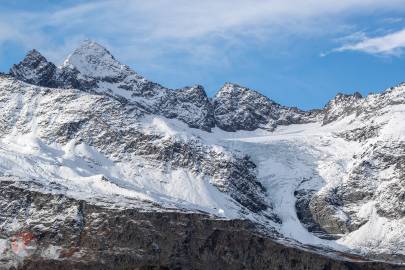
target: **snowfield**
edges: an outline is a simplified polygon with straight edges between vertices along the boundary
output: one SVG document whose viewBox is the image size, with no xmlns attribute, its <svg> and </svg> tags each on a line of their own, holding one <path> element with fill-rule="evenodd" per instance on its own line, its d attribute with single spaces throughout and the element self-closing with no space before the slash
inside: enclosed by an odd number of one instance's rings
<svg viewBox="0 0 405 270">
<path fill-rule="evenodd" d="M 405 258 L 405 91 L 405 84 L 363 98 L 359 94 L 349 95 L 339 94 L 322 109 L 307 112 L 282 106 L 255 91 L 233 84 L 225 84 L 216 96 L 210 100 L 201 86 L 186 87 L 178 90 L 172 90 L 148 81 L 118 61 L 105 49 L 94 42 L 87 41 L 74 52 L 61 67 L 56 67 L 34 50 L 18 65 L 12 66 L 11 75 L 0 75 L 0 181 L 8 181 L 37 183 L 29 188 L 67 196 L 114 208 L 135 208 L 147 211 L 174 211 L 205 212 L 216 218 L 233 219 L 248 219 L 294 243 L 322 247 L 339 251 L 358 253 L 375 258 L 394 256 Z M 0 227 L 9 231 L 15 224 L 6 217 Z M 46 256 L 53 256 L 58 247 L 51 247 Z"/>
<path fill-rule="evenodd" d="M 184 169 L 165 170 L 147 160 L 141 158 L 127 162 L 119 162 L 113 161 L 90 146 L 73 140 L 64 145 L 48 145 L 33 134 L 11 134 L 3 138 L 0 145 L 0 173 L 4 176 L 12 176 L 22 180 L 38 181 L 62 186 L 65 190 L 57 190 L 52 192 L 64 192 L 71 197 L 102 202 L 112 202 L 121 207 L 137 206 L 142 207 L 142 201 L 153 202 L 165 207 L 207 212 L 224 218 L 248 218 L 276 229 L 284 236 L 305 244 L 324 246 L 335 249 L 345 251 L 352 249 L 366 254 L 371 251 L 392 252 L 392 243 L 402 243 L 404 220 L 391 220 L 378 216 L 372 201 L 362 207 L 360 214 L 368 217 L 369 221 L 357 230 L 348 234 L 337 240 L 329 240 L 321 239 L 307 230 L 297 217 L 294 192 L 299 189 L 308 189 L 321 191 L 341 184 L 353 163 L 352 157 L 360 151 L 362 144 L 358 142 L 349 142 L 337 137 L 333 134 L 352 120 L 348 119 L 329 126 L 322 126 L 318 123 L 295 125 L 280 127 L 273 132 L 263 130 L 230 132 L 215 129 L 212 133 L 190 128 L 180 121 L 148 116 L 143 119 L 143 129 L 167 136 L 196 137 L 220 151 L 227 149 L 248 154 L 257 165 L 258 178 L 267 191 L 266 201 L 273 206 L 274 213 L 281 219 L 282 223 L 266 222 L 257 214 L 244 214 L 239 211 L 240 206 L 227 195 L 210 184 L 210 179 L 205 176 L 197 175 Z"/>
<path fill-rule="evenodd" d="M 388 254 L 394 251 L 399 254 L 405 254 L 405 242 L 404 238 L 405 219 L 389 219 L 379 216 L 374 206 L 375 202 L 371 201 L 363 203 L 357 213 L 361 216 L 369 220 L 357 230 L 346 234 L 337 240 L 329 240 L 321 239 L 309 232 L 298 219 L 295 207 L 296 200 L 294 192 L 300 189 L 315 190 L 320 193 L 345 183 L 345 179 L 356 162 L 353 157 L 362 153 L 363 149 L 374 143 L 378 139 L 373 139 L 368 142 L 348 141 L 335 135 L 339 133 L 356 128 L 364 123 L 352 115 L 328 125 L 317 123 L 303 124 L 278 127 L 273 133 L 265 130 L 226 132 L 217 128 L 211 133 L 189 128 L 179 121 L 159 118 L 148 119 L 146 125 L 148 129 L 155 129 L 167 135 L 186 136 L 190 133 L 209 144 L 234 151 L 248 154 L 257 165 L 257 172 L 260 181 L 267 190 L 267 202 L 273 206 L 273 210 L 282 221 L 281 225 L 273 223 L 269 226 L 275 226 L 282 235 L 305 244 L 325 246 L 339 250 L 350 250 L 365 254 L 382 252 Z M 405 113 L 405 106 L 401 104 L 389 109 L 385 109 L 386 113 L 371 121 L 384 124 L 380 134 L 385 139 L 403 140 L 405 126 L 400 120 Z M 392 168 L 380 174 L 393 173 Z M 348 218 L 341 212 L 342 219 Z"/>
</svg>

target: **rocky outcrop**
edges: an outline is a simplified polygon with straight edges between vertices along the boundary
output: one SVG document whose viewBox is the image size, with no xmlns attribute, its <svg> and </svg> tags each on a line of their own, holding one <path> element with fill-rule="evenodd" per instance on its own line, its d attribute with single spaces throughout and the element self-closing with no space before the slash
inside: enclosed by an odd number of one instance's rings
<svg viewBox="0 0 405 270">
<path fill-rule="evenodd" d="M 405 205 L 403 199 L 405 195 L 403 185 L 403 180 L 405 176 L 405 146 L 404 142 L 390 143 L 379 141 L 364 151 L 361 158 L 353 168 L 345 186 L 341 188 L 340 192 L 344 201 L 348 203 L 353 203 L 360 204 L 365 201 L 374 201 L 376 209 L 381 216 L 392 218 L 400 218 L 405 217 Z"/>
<path fill-rule="evenodd" d="M 308 231 L 324 239 L 340 239 L 326 243 L 334 247 L 339 243 L 358 248 L 355 252 L 379 253 L 382 259 L 392 260 L 405 254 L 403 232 L 405 218 L 404 193 L 405 151 L 403 118 L 405 99 L 405 85 L 399 85 L 382 93 L 368 96 L 339 94 L 322 110 L 305 111 L 280 105 L 255 91 L 229 82 L 210 100 L 201 85 L 173 90 L 149 81 L 116 60 L 107 49 L 94 42 L 86 41 L 68 57 L 62 66 L 56 67 L 36 51 L 31 51 L 21 63 L 12 67 L 9 75 L 0 74 L 0 185 L 0 205 L 4 210 L 0 217 L 1 235 L 0 250 L 5 256 L 5 263 L 19 261 L 21 267 L 91 268 L 190 269 L 214 268 L 214 261 L 223 269 L 263 268 L 296 269 L 379 269 L 380 264 L 354 264 L 353 258 L 331 252 L 336 257 L 323 257 L 328 250 L 319 248 L 311 252 L 304 246 L 285 238 L 278 244 L 268 235 L 257 232 L 258 225 L 239 220 L 245 218 L 264 226 L 266 230 L 276 230 L 301 240 L 294 229 L 302 229 L 300 221 Z M 19 243 L 34 245 L 15 257 Z M 275 130 L 280 125 L 312 123 L 320 124 L 296 126 Z M 202 131 L 191 129 L 167 118 L 176 119 Z M 228 133 L 240 130 L 252 131 L 258 129 L 271 131 Z M 314 240 L 304 229 L 302 239 Z M 373 232 L 374 240 L 364 239 Z M 209 133 L 216 126 L 223 130 Z M 216 215 L 233 219 L 221 220 Z M 293 191 L 296 199 L 294 213 Z"/>
<path fill-rule="evenodd" d="M 233 84 L 225 84 L 215 96 L 211 103 L 202 86 L 187 87 L 177 90 L 171 90 L 153 82 L 149 81 L 115 59 L 107 49 L 92 41 L 84 41 L 64 62 L 58 69 L 37 51 L 30 52 L 23 61 L 10 70 L 10 74 L 18 79 L 35 85 L 56 88 L 74 88 L 79 90 L 111 96 L 123 103 L 134 106 L 149 113 L 162 115 L 168 118 L 174 118 L 184 122 L 191 127 L 209 131 L 215 126 L 227 131 L 250 130 L 261 128 L 272 130 L 278 125 L 285 125 L 318 121 L 321 111 L 313 111 L 305 112 L 295 108 L 284 107 L 253 90 Z"/>
<path fill-rule="evenodd" d="M 241 269 L 320 270 L 339 270 L 360 269 L 364 270 L 397 269 L 405 269 L 404 267 L 376 262 L 365 262 L 359 257 L 347 257 L 343 254 L 320 255 L 308 248 L 298 248 L 279 243 L 273 239 L 270 234 L 259 233 L 255 225 L 247 221 L 237 220 L 223 220 L 202 214 L 166 210 L 162 209 L 151 212 L 138 209 L 117 209 L 90 204 L 86 201 L 74 200 L 62 194 L 48 194 L 34 190 L 41 188 L 22 182 L 11 182 L 1 179 L 0 186 L 2 213 L 0 237 L 1 241 L 1 269 L 179 269 Z"/>
<path fill-rule="evenodd" d="M 405 101 L 405 89 L 403 84 L 389 89 L 380 94 L 376 94 L 363 98 L 359 94 L 349 95 L 339 94 L 327 107 L 324 122 L 326 124 L 346 116 L 353 116 L 348 124 L 339 128 L 339 132 L 333 133 L 338 137 L 350 142 L 356 141 L 360 144 L 356 153 L 345 167 L 346 172 L 340 174 L 342 179 L 339 184 L 326 187 L 312 194 L 305 207 L 298 205 L 301 212 L 305 213 L 301 219 L 305 223 L 312 224 L 307 220 L 312 219 L 312 223 L 329 233 L 338 237 L 358 230 L 365 224 L 375 227 L 379 225 L 370 222 L 377 217 L 382 224 L 386 222 L 385 228 L 401 227 L 405 212 L 403 202 L 404 195 L 403 182 L 405 170 L 404 165 L 405 157 L 402 125 L 398 123 Z M 398 235 L 388 236 L 386 241 L 402 241 Z M 391 121 L 396 124 L 387 124 Z"/>
<path fill-rule="evenodd" d="M 0 105 L 2 109 L 0 113 L 0 135 L 4 136 L 14 131 L 23 134 L 32 132 L 33 125 L 38 138 L 49 144 L 56 143 L 63 145 L 73 142 L 76 144 L 83 143 L 93 147 L 115 162 L 136 160 L 140 156 L 162 169 L 184 168 L 197 175 L 209 176 L 213 185 L 223 192 L 229 193 L 231 197 L 248 209 L 254 212 L 263 211 L 270 207 L 264 200 L 265 190 L 257 180 L 255 172 L 255 165 L 246 155 L 233 153 L 223 149 L 219 151 L 204 144 L 196 138 L 182 138 L 164 136 L 143 130 L 140 124 L 140 119 L 143 113 L 116 100 L 102 95 L 94 95 L 71 89 L 50 89 L 31 86 L 10 78 L 1 80 L 0 90 L 1 96 Z"/>
<path fill-rule="evenodd" d="M 159 114 L 171 118 L 176 118 L 193 127 L 209 131 L 213 126 L 212 115 L 208 99 L 203 88 L 199 87 L 191 87 L 177 91 L 171 90 L 153 82 L 147 80 L 132 70 L 127 66 L 122 64 L 113 57 L 110 52 L 100 45 L 91 41 L 85 41 L 67 58 L 61 66 L 57 68 L 36 51 L 30 52 L 24 60 L 10 70 L 10 74 L 18 79 L 35 85 L 56 88 L 73 88 L 88 92 L 111 96 L 124 104 L 128 104 L 150 113 Z"/>
<path fill-rule="evenodd" d="M 215 126 L 215 122 L 211 103 L 203 87 L 199 85 L 195 85 L 197 86 L 183 88 L 172 92 L 160 107 L 161 114 L 168 118 L 175 118 L 187 123 L 191 127 L 209 131 Z"/>
<path fill-rule="evenodd" d="M 346 94 L 338 93 L 335 98 L 329 101 L 325 108 L 325 113 L 323 119 L 323 124 L 325 125 L 334 121 L 342 117 L 349 115 L 354 112 L 362 99 L 362 95 L 356 91 L 354 94 L 350 95 Z"/>
<path fill-rule="evenodd" d="M 350 130 L 346 130 L 342 132 L 337 132 L 336 135 L 343 138 L 348 141 L 357 141 L 361 142 L 371 138 L 377 137 L 381 128 L 381 126 L 371 125 L 364 125 L 364 126 L 356 128 Z"/>
<path fill-rule="evenodd" d="M 272 130 L 279 125 L 284 125 L 304 123 L 315 121 L 316 117 L 313 113 L 301 111 L 295 108 L 284 107 L 255 91 L 235 84 L 227 83 L 220 90 L 213 99 L 214 114 L 216 125 L 220 128 L 227 131 L 248 130 L 254 130 L 260 128 Z"/>
<path fill-rule="evenodd" d="M 336 230 L 331 230 L 323 227 L 329 227 L 327 226 L 321 226 L 325 224 L 320 224 L 319 219 L 314 214 L 311 210 L 310 203 L 314 201 L 314 196 L 317 192 L 314 190 L 296 190 L 294 193 L 296 200 L 295 206 L 297 215 L 298 218 L 304 227 L 310 232 L 318 237 L 322 239 L 332 240 L 340 238 L 340 232 L 336 232 Z M 315 211 L 316 214 L 322 211 Z"/>
<path fill-rule="evenodd" d="M 22 80 L 28 83 L 41 86 L 50 87 L 54 87 L 58 86 L 54 82 L 54 78 L 57 68 L 54 64 L 50 62 L 36 50 L 35 49 L 28 52 L 26 56 L 19 64 L 13 65 L 9 73 L 17 79 Z"/>
</svg>

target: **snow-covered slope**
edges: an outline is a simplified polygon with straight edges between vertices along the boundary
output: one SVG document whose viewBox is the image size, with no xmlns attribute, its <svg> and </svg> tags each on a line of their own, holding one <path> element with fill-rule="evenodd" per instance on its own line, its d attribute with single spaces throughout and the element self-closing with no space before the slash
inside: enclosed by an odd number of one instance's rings
<svg viewBox="0 0 405 270">
<path fill-rule="evenodd" d="M 317 112 L 304 112 L 297 109 L 284 107 L 272 101 L 255 91 L 232 84 L 225 84 L 215 97 L 212 103 L 208 98 L 202 86 L 187 87 L 177 90 L 171 90 L 153 82 L 149 81 L 115 59 L 108 50 L 95 42 L 86 40 L 64 61 L 60 67 L 56 67 L 35 50 L 29 52 L 24 60 L 11 68 L 10 74 L 20 80 L 42 86 L 56 88 L 74 88 L 93 93 L 109 95 L 129 105 L 134 106 L 147 112 L 181 120 L 191 127 L 210 131 L 215 125 L 228 130 L 251 130 L 261 127 L 273 128 L 278 125 L 315 121 Z M 230 127 L 229 119 L 235 123 Z"/>
<path fill-rule="evenodd" d="M 279 125 L 287 125 L 291 124 L 315 122 L 319 116 L 319 111 L 304 112 L 296 108 L 290 108 L 282 106 L 264 96 L 256 91 L 231 83 L 226 83 L 218 92 L 213 99 L 214 114 L 217 127 L 227 131 L 248 130 L 254 130 L 258 128 L 272 130 Z"/>
<path fill-rule="evenodd" d="M 24 179 L 44 180 L 66 185 L 86 184 L 89 176 L 88 189 L 90 197 L 98 193 L 91 190 L 93 186 L 107 185 L 107 192 L 120 193 L 138 194 L 140 199 L 147 199 L 159 202 L 168 196 L 172 197 L 169 202 L 180 200 L 185 204 L 198 204 L 203 207 L 209 207 L 207 211 L 217 213 L 221 204 L 225 207 L 236 203 L 232 198 L 254 212 L 264 211 L 269 207 L 263 203 L 264 192 L 254 173 L 254 165 L 245 155 L 232 153 L 216 145 L 208 146 L 201 143 L 197 138 L 186 136 L 180 137 L 150 128 L 145 128 L 142 123 L 147 119 L 160 128 L 165 125 L 164 121 L 144 114 L 106 96 L 90 94 L 76 90 L 40 88 L 5 77 L 1 81 L 1 129 L 3 156 L 1 168 L 3 174 Z M 74 188 L 71 190 L 82 190 L 82 188 Z M 15 151 L 16 158 L 12 157 Z"/>
<path fill-rule="evenodd" d="M 212 134 L 201 136 L 209 143 L 216 143 L 230 149 L 248 154 L 256 165 L 258 179 L 267 190 L 267 200 L 273 207 L 273 211 L 281 220 L 279 231 L 286 236 L 307 244 L 320 244 L 339 249 L 350 248 L 362 253 L 386 256 L 394 255 L 401 257 L 405 254 L 404 232 L 405 222 L 403 208 L 404 151 L 405 125 L 402 120 L 405 114 L 405 86 L 401 85 L 379 94 L 371 95 L 365 98 L 356 97 L 356 105 L 350 97 L 347 104 L 341 98 L 339 106 L 351 109 L 334 110 L 336 120 L 324 125 L 325 119 L 315 123 L 301 124 L 279 127 L 273 132 L 261 130 L 230 133 L 216 129 Z M 325 109 L 325 118 L 330 119 L 332 103 L 338 102 L 330 102 Z"/>
<path fill-rule="evenodd" d="M 270 231 L 275 231 L 288 241 L 345 251 L 355 252 L 386 260 L 405 258 L 405 207 L 404 203 L 405 149 L 405 85 L 399 85 L 382 93 L 365 97 L 339 94 L 322 109 L 308 112 L 282 106 L 253 90 L 230 83 L 225 84 L 211 100 L 200 85 L 177 90 L 172 90 L 149 81 L 116 60 L 106 49 L 94 42 L 86 41 L 68 57 L 62 66 L 56 67 L 37 52 L 32 50 L 20 64 L 13 66 L 9 75 L 0 75 L 0 180 L 5 181 L 28 181 L 37 184 L 47 192 L 62 194 L 96 204 L 112 207 L 153 209 L 161 211 L 202 211 L 218 217 L 233 219 L 248 219 Z M 2 227 L 13 222 L 6 219 Z"/>
</svg>

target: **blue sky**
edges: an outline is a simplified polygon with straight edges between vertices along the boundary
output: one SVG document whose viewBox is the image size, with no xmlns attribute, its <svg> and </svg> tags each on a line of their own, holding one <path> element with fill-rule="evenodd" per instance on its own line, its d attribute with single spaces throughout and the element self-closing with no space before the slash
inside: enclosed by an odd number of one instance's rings
<svg viewBox="0 0 405 270">
<path fill-rule="evenodd" d="M 84 39 L 92 39 L 107 47 L 117 58 L 147 78 L 172 88 L 201 83 L 211 96 L 226 82 L 235 82 L 259 91 L 281 104 L 308 109 L 321 107 L 338 92 L 350 93 L 356 91 L 366 94 L 370 92 L 378 92 L 405 81 L 405 0 L 345 0 L 337 1 L 315 0 L 298 1 L 292 0 L 210 0 L 202 1 L 180 0 L 139 0 L 85 1 L 73 0 L 59 1 L 53 0 L 31 1 L 25 0 L 15 1 L 11 0 L 0 3 L 0 71 L 7 71 L 12 64 L 20 61 L 29 49 L 36 48 L 48 58 L 58 64 Z"/>
</svg>

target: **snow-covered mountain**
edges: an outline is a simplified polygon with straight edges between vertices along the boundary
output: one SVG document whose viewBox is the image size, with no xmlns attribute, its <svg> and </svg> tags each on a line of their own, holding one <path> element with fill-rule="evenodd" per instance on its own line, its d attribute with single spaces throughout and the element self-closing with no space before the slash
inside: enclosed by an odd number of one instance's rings
<svg viewBox="0 0 405 270">
<path fill-rule="evenodd" d="M 402 262 L 405 257 L 405 209 L 404 201 L 405 151 L 405 84 L 368 96 L 339 94 L 321 110 L 305 111 L 280 105 L 256 91 L 228 82 L 211 99 L 199 85 L 173 90 L 149 81 L 118 61 L 102 45 L 86 40 L 58 68 L 34 49 L 22 61 L 12 67 L 9 74 L 0 76 L 0 191 L 3 195 L 0 202 L 4 210 L 0 217 L 0 251 L 5 267 L 41 263 L 96 263 L 104 256 L 110 256 L 105 265 L 119 258 L 130 264 L 134 258 L 144 258 L 149 266 L 156 265 L 156 258 L 150 255 L 165 246 L 181 246 L 183 251 L 167 248 L 168 268 L 175 268 L 174 262 L 186 269 L 202 269 L 201 264 L 217 258 L 212 254 L 194 260 L 200 265 L 188 266 L 184 261 L 194 262 L 189 244 L 207 238 L 198 250 L 209 252 L 229 246 L 232 236 L 213 236 L 217 226 L 222 231 L 249 231 L 249 237 L 240 236 L 243 241 L 259 234 L 266 240 L 281 244 L 282 248 L 298 249 L 296 256 L 284 258 L 284 269 L 352 269 L 338 262 L 346 260 L 360 269 L 390 269 L 390 265 L 364 261 L 376 259 L 391 262 Z M 236 269 L 248 268 L 267 269 L 281 258 L 258 252 L 257 243 L 241 250 L 237 245 L 225 253 L 234 259 L 221 262 Z M 153 226 L 139 234 L 142 239 L 135 255 L 113 240 L 133 234 L 137 230 L 126 224 L 137 222 L 134 216 Z M 167 234 L 162 224 L 180 224 L 190 224 L 177 230 L 196 230 L 208 222 L 197 238 L 191 233 L 180 245 L 168 236 L 163 240 L 156 236 Z M 116 216 L 112 225 L 127 233 L 119 233 L 110 227 L 109 242 L 121 248 L 101 247 L 96 237 L 106 237 L 100 226 L 107 217 Z M 247 262 L 235 258 L 237 250 L 244 256 L 254 250 L 257 256 Z M 97 249 L 82 242 L 86 234 L 95 234 L 91 240 L 97 242 Z M 16 241 L 24 247 L 16 252 Z M 322 268 L 333 262 L 335 268 Z M 163 223 L 159 221 L 159 215 L 166 216 Z"/>
</svg>

